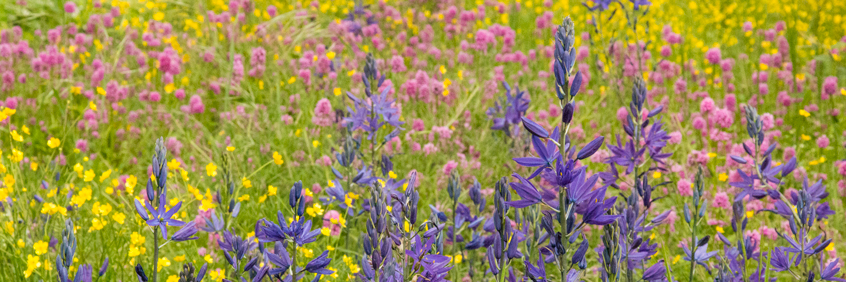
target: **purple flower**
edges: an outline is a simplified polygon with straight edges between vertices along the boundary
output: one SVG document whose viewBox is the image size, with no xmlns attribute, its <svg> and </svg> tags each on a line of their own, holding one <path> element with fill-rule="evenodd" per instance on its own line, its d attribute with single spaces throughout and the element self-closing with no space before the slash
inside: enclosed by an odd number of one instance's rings
<svg viewBox="0 0 846 282">
<path fill-rule="evenodd" d="M 588 158 L 594 154 L 602 145 L 604 141 L 604 136 L 599 136 L 593 140 L 578 152 L 577 157 L 578 160 L 582 160 Z"/>
<path fill-rule="evenodd" d="M 194 236 L 198 231 L 196 224 L 193 220 L 172 235 L 171 240 L 178 241 L 185 241 L 198 239 L 198 237 Z"/>
<path fill-rule="evenodd" d="M 506 202 L 509 206 L 516 208 L 524 208 L 541 202 L 542 196 L 531 182 L 518 174 L 516 173 L 511 175 L 519 180 L 519 182 L 515 182 L 509 183 L 511 187 L 521 198 L 521 200 L 514 201 L 510 201 Z"/>
<path fill-rule="evenodd" d="M 643 274 L 642 279 L 646 281 L 664 281 L 666 274 L 666 267 L 663 260 L 660 260 L 644 271 Z"/>
<path fill-rule="evenodd" d="M 840 269 L 839 265 L 838 267 L 839 262 L 839 258 L 838 258 L 833 261 L 826 265 L 826 266 L 822 271 L 820 275 L 821 280 L 844 282 L 845 280 L 841 278 L 836 277 L 836 276 Z"/>
<path fill-rule="evenodd" d="M 708 244 L 706 243 L 697 247 L 695 252 L 691 255 L 690 249 L 685 245 L 683 248 L 685 255 L 683 259 L 686 261 L 691 261 L 692 259 L 694 263 L 701 265 L 707 269 L 709 267 L 704 263 L 714 256 L 719 252 L 717 251 L 708 252 L 707 250 Z"/>
<path fill-rule="evenodd" d="M 163 238 L 168 238 L 167 233 L 167 226 L 180 226 L 184 225 L 184 222 L 177 220 L 171 218 L 181 207 L 182 203 L 181 201 L 173 207 L 165 212 L 166 193 L 160 193 L 159 205 L 158 209 L 152 208 L 149 201 L 145 202 L 147 210 L 152 215 L 146 223 L 150 226 L 155 227 L 157 226 L 161 228 Z"/>
<path fill-rule="evenodd" d="M 790 254 L 790 252 L 786 251 L 786 247 L 777 247 L 772 251 L 772 255 L 770 259 L 770 265 L 772 266 L 772 270 L 777 272 L 786 271 L 791 267 L 793 260 Z"/>
<path fill-rule="evenodd" d="M 539 167 L 527 178 L 531 179 L 535 177 L 539 174 L 546 168 L 552 167 L 553 162 L 559 157 L 559 153 L 555 144 L 551 141 L 544 142 L 540 137 L 532 135 L 532 142 L 534 150 L 538 155 L 538 157 L 528 157 L 514 158 L 514 161 L 522 166 L 529 167 Z M 559 128 L 555 128 L 554 134 L 557 134 Z"/>
<path fill-rule="evenodd" d="M 314 259 L 309 262 L 308 263 L 305 268 L 306 271 L 317 274 L 326 275 L 334 273 L 334 271 L 329 270 L 325 268 L 330 263 L 331 259 L 328 258 L 328 251 L 324 251 L 321 255 Z"/>
<path fill-rule="evenodd" d="M 533 135 L 542 138 L 549 138 L 550 136 L 549 132 L 542 126 L 533 121 L 532 120 L 525 117 L 521 117 L 522 123 L 525 128 Z"/>
</svg>

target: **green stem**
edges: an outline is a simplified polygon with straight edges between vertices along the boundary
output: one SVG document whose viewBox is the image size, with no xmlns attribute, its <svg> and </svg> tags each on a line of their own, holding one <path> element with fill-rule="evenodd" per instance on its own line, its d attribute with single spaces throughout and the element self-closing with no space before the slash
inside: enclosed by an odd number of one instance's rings
<svg viewBox="0 0 846 282">
<path fill-rule="evenodd" d="M 158 237 L 158 232 L 159 228 L 160 227 L 156 226 L 153 233 L 154 237 L 154 258 L 152 264 L 153 262 L 152 282 L 156 282 L 157 281 L 158 263 L 159 252 Z"/>
<path fill-rule="evenodd" d="M 696 240 L 696 228 L 697 226 L 696 215 L 693 215 L 694 219 L 691 224 L 692 225 L 691 246 L 691 254 L 695 254 L 696 252 L 697 245 Z M 696 266 L 693 256 L 690 263 L 689 280 L 690 281 L 692 282 L 694 278 L 695 268 L 695 264 Z M 695 210 L 693 214 L 698 214 Z"/>
<path fill-rule="evenodd" d="M 296 241 L 293 241 L 293 251 L 291 255 L 292 259 L 292 263 L 290 268 L 292 277 L 292 282 L 297 282 L 297 277 L 298 275 L 296 271 L 297 265 L 297 245 Z"/>
</svg>

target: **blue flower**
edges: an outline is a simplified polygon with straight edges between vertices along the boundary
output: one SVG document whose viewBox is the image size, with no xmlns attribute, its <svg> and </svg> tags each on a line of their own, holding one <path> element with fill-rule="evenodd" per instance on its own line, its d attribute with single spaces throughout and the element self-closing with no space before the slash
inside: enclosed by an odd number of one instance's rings
<svg viewBox="0 0 846 282">
<path fill-rule="evenodd" d="M 171 218 L 181 207 L 182 203 L 181 201 L 173 207 L 165 212 L 166 193 L 160 193 L 159 206 L 157 210 L 153 208 L 149 201 L 145 202 L 147 210 L 152 216 L 146 222 L 149 226 L 153 227 L 157 226 L 161 228 L 163 238 L 168 238 L 167 233 L 167 226 L 180 226 L 184 225 L 184 222 L 177 220 Z"/>
</svg>

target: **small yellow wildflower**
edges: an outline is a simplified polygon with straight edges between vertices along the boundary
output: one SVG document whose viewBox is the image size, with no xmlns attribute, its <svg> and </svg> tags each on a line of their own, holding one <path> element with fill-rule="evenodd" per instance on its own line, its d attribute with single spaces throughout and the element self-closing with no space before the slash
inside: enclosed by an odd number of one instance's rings
<svg viewBox="0 0 846 282">
<path fill-rule="evenodd" d="M 47 253 L 47 248 L 48 250 L 49 245 L 47 242 L 41 241 L 39 241 L 33 244 L 33 248 L 35 252 L 36 255 L 41 255 Z"/>
<path fill-rule="evenodd" d="M 59 139 L 54 137 L 52 137 L 48 140 L 47 145 L 52 149 L 54 149 L 58 147 L 61 143 Z"/>
<path fill-rule="evenodd" d="M 213 163 L 210 162 L 206 167 L 207 176 L 214 177 L 217 175 L 216 169 L 217 171 L 217 166 Z"/>
</svg>

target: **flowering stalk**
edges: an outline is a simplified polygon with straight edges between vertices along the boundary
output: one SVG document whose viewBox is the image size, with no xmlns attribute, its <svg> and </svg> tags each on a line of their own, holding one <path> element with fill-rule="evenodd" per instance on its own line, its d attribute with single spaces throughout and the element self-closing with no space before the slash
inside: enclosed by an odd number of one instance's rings
<svg viewBox="0 0 846 282">
<path fill-rule="evenodd" d="M 193 240 L 198 238 L 193 236 L 198 230 L 193 222 L 186 225 L 182 221 L 171 218 L 178 212 L 182 205 L 181 201 L 169 209 L 166 209 L 167 197 L 167 183 L 168 169 L 166 165 L 166 148 L 163 142 L 163 138 L 160 137 L 156 142 L 155 148 L 152 159 L 152 175 L 148 179 L 146 187 L 146 194 L 147 196 L 143 205 L 137 198 L 134 202 L 137 214 L 143 219 L 152 230 L 154 238 L 153 271 L 151 281 L 156 282 L 157 280 L 159 249 L 165 244 L 159 245 L 159 231 L 161 231 L 162 239 L 177 241 L 182 241 Z M 182 226 L 185 226 L 168 238 L 167 226 Z M 137 266 L 143 274 L 143 268 L 140 264 Z"/>
<path fill-rule="evenodd" d="M 716 251 L 707 253 L 707 244 L 710 237 L 706 236 L 701 239 L 697 237 L 697 226 L 705 215 L 707 207 L 707 199 L 702 199 L 704 192 L 704 179 L 702 173 L 702 168 L 700 167 L 697 172 L 693 192 L 692 204 L 684 203 L 684 217 L 691 230 L 691 236 L 689 248 L 685 246 L 685 260 L 690 261 L 689 281 L 693 281 L 697 263 L 704 265 L 706 261 L 715 255 Z"/>
</svg>

